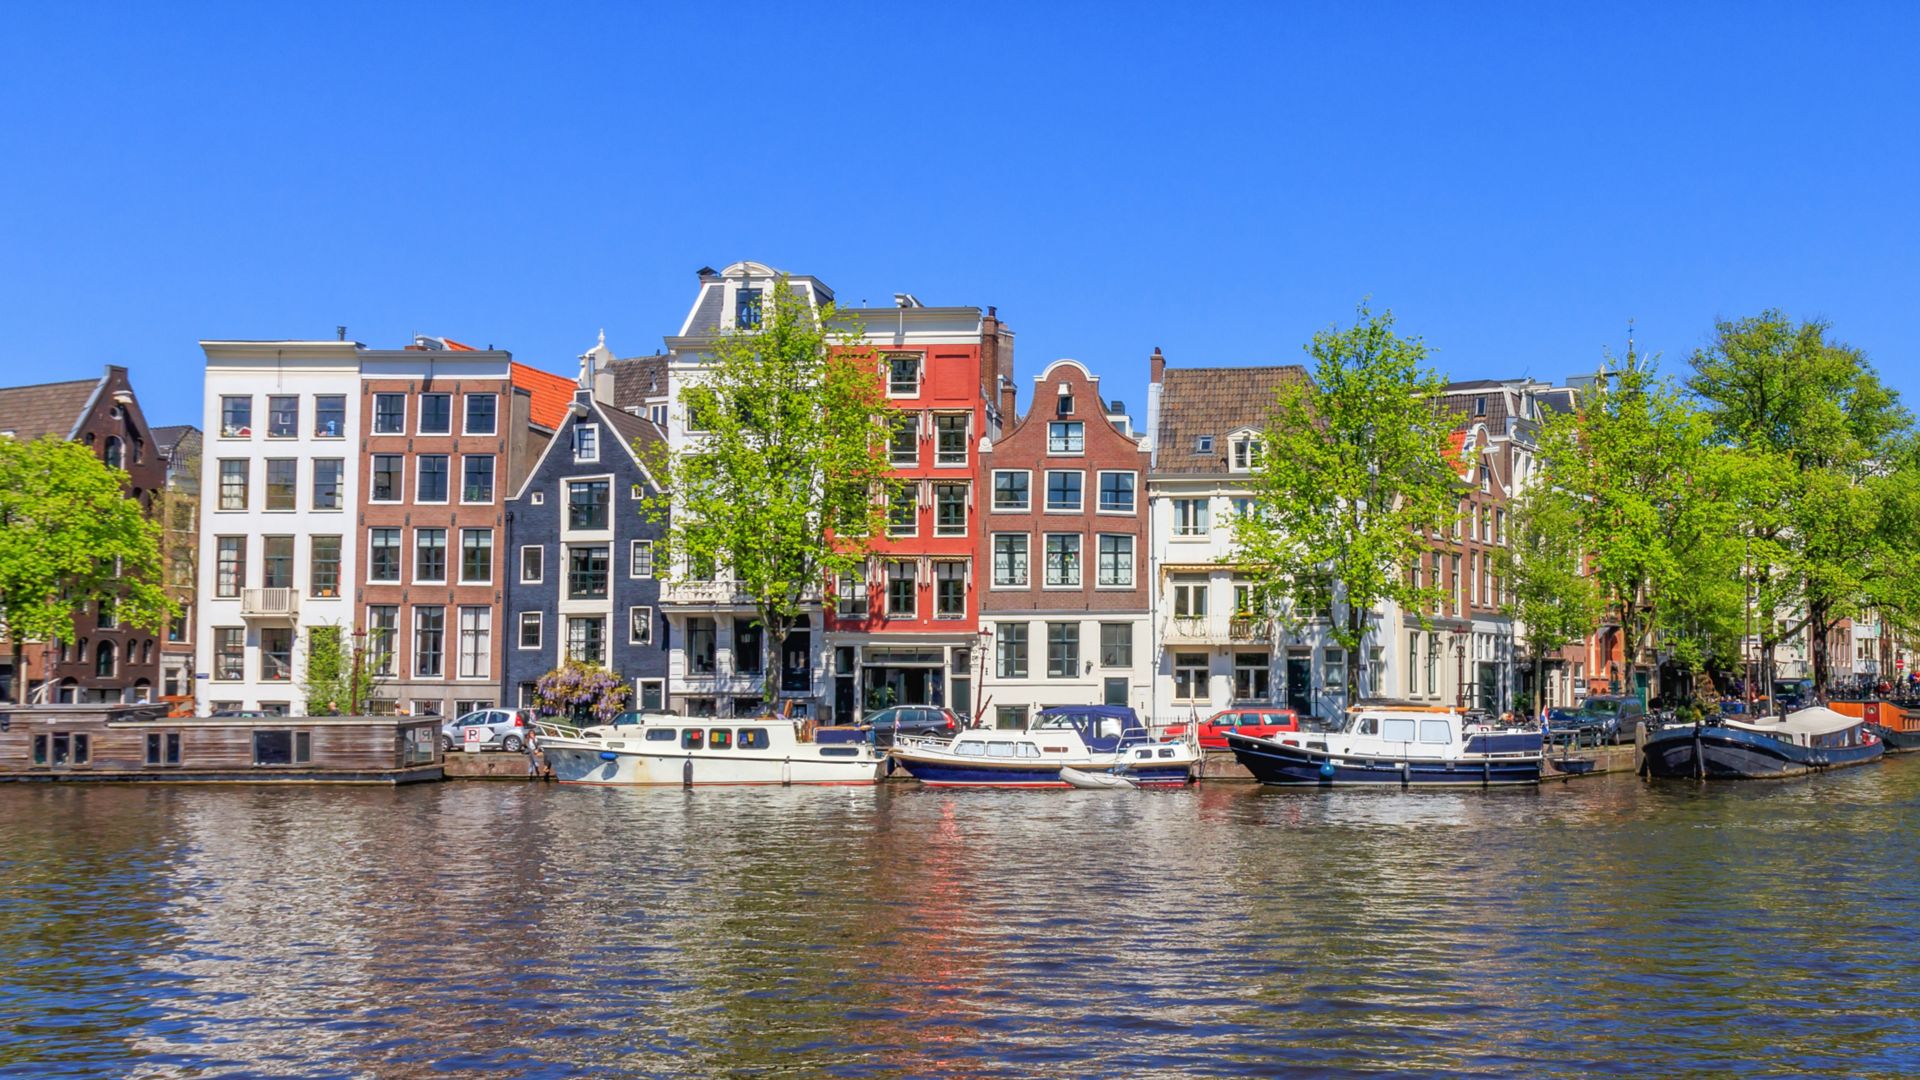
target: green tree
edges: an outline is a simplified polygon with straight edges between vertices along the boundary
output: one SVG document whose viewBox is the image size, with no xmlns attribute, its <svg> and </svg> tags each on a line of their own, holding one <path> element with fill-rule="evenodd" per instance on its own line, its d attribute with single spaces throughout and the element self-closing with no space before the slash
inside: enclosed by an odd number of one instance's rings
<svg viewBox="0 0 1920 1080">
<path fill-rule="evenodd" d="M 863 572 L 873 542 L 885 529 L 887 502 L 901 486 L 892 478 L 886 444 L 897 412 L 887 403 L 875 352 L 861 341 L 859 326 L 837 315 L 831 304 L 816 313 L 783 277 L 766 295 L 756 324 L 736 327 L 713 342 L 705 369 L 679 395 L 696 433 L 688 450 L 660 452 L 650 464 L 662 489 L 643 503 L 643 513 L 667 526 L 662 546 L 669 578 L 731 577 L 735 591 L 753 606 L 777 660 L 765 665 L 764 701 L 774 702 L 783 643 L 811 604 L 821 602 L 823 582 Z"/>
<path fill-rule="evenodd" d="M 1696 670 L 1730 651 L 1740 616 L 1738 569 L 1741 550 L 1734 504 L 1728 489 L 1736 480 L 1735 461 L 1715 449 L 1707 417 L 1630 349 L 1621 368 L 1598 379 L 1575 413 L 1553 416 L 1543 426 L 1540 438 L 1543 467 L 1538 496 L 1525 510 L 1550 527 L 1574 527 L 1587 548 L 1588 567 L 1605 620 L 1619 629 L 1624 666 L 1621 690 L 1635 688 L 1641 662 L 1659 644 L 1680 666 Z"/>
<path fill-rule="evenodd" d="M 1389 600 L 1423 622 L 1442 592 L 1436 585 L 1415 586 L 1410 571 L 1435 535 L 1453 524 L 1460 488 L 1459 462 L 1448 444 L 1454 421 L 1441 402 L 1445 380 L 1425 366 L 1427 351 L 1421 339 L 1396 335 L 1391 313 L 1373 314 L 1362 304 L 1352 328 L 1320 331 L 1305 348 L 1314 361 L 1310 380 L 1289 381 L 1279 388 L 1261 438 L 1262 452 L 1249 480 L 1255 508 L 1231 521 L 1232 561 L 1249 575 L 1255 605 L 1296 626 L 1315 617 L 1328 618 L 1330 636 L 1348 653 L 1346 700 L 1350 704 L 1359 697 L 1363 648 L 1379 605 Z"/>
<path fill-rule="evenodd" d="M 1690 387 L 1704 402 L 1717 441 L 1741 455 L 1750 481 L 1741 514 L 1750 549 L 1747 572 L 1758 606 L 1763 679 L 1771 685 L 1774 650 L 1780 641 L 1804 631 L 1810 639 L 1816 694 L 1824 701 L 1833 669 L 1827 644 L 1841 620 L 1877 610 L 1896 623 L 1911 623 L 1920 610 L 1912 569 L 1920 557 L 1920 537 L 1907 528 L 1906 514 L 1920 475 L 1915 472 L 1913 419 L 1859 350 L 1829 339 L 1830 326 L 1820 321 L 1796 323 L 1776 309 L 1748 318 L 1718 321 L 1713 342 L 1693 355 Z"/>
<path fill-rule="evenodd" d="M 0 436 L 0 616 L 10 641 L 16 703 L 25 703 L 23 644 L 27 641 L 71 641 L 75 635 L 75 618 L 89 605 L 107 605 L 121 622 L 158 634 L 179 609 L 162 588 L 159 526 L 145 516 L 139 503 L 127 496 L 127 473 L 107 466 L 83 445 L 50 436 L 24 443 Z"/>
<path fill-rule="evenodd" d="M 308 715 L 365 715 L 382 682 L 376 673 L 371 649 L 338 626 L 309 627 L 302 689 Z"/>
<path fill-rule="evenodd" d="M 1585 637 L 1596 625 L 1600 601 L 1592 578 L 1585 573 L 1586 543 L 1579 516 L 1569 501 L 1545 485 L 1535 484 L 1511 503 L 1512 543 L 1498 553 L 1499 566 L 1511 599 L 1505 609 L 1519 626 L 1533 663 L 1536 699 L 1544 687 L 1547 655 Z"/>
</svg>

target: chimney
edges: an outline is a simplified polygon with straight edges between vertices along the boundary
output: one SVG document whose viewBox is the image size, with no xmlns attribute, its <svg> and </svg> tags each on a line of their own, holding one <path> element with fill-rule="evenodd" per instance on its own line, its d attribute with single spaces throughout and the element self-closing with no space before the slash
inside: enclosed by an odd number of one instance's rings
<svg viewBox="0 0 1920 1080">
<path fill-rule="evenodd" d="M 703 266 L 696 272 L 698 281 L 704 284 L 712 281 L 719 280 L 720 276 L 717 271 L 708 266 Z"/>
<path fill-rule="evenodd" d="M 1150 374 L 1145 423 L 1145 444 L 1150 453 L 1149 468 L 1157 468 L 1161 429 L 1161 405 L 1165 368 L 1165 358 L 1157 345 L 1150 356 Z"/>
<path fill-rule="evenodd" d="M 1160 348 L 1156 345 L 1150 358 L 1150 383 L 1162 383 L 1165 369 L 1165 359 Z"/>
</svg>

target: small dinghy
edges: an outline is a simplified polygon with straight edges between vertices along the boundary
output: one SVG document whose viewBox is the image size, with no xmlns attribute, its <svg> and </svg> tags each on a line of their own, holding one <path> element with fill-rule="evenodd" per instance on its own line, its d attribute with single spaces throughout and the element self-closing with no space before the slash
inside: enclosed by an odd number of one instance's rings
<svg viewBox="0 0 1920 1080">
<path fill-rule="evenodd" d="M 1071 787 L 1090 790 L 1110 790 L 1135 789 L 1139 786 L 1130 778 L 1111 772 L 1090 773 L 1069 767 L 1060 767 L 1058 776 Z"/>
</svg>

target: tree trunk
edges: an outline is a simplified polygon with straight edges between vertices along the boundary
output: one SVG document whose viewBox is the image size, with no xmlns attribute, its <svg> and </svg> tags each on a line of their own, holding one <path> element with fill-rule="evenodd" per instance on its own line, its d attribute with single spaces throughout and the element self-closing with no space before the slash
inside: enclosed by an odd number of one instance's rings
<svg viewBox="0 0 1920 1080">
<path fill-rule="evenodd" d="M 766 631 L 770 655 L 763 658 L 763 704 L 770 713 L 777 713 L 778 693 L 781 674 L 781 666 L 784 661 L 784 643 L 791 629 L 788 621 L 782 618 L 772 617 L 762 611 L 762 624 Z"/>
<path fill-rule="evenodd" d="M 1823 602 L 1809 603 L 1809 614 L 1806 630 L 1811 639 L 1809 643 L 1813 666 L 1814 696 L 1816 702 L 1824 707 L 1828 702 L 1828 685 L 1830 678 L 1829 638 L 1832 629 L 1827 618 L 1831 607 Z"/>
<path fill-rule="evenodd" d="M 25 693 L 27 680 L 23 662 L 23 644 L 17 638 L 10 643 L 13 685 L 13 703 L 17 705 L 26 705 Z"/>
<path fill-rule="evenodd" d="M 1532 710 L 1536 718 L 1544 716 L 1547 705 L 1545 701 L 1545 685 L 1544 678 L 1546 662 L 1544 649 L 1536 647 L 1534 651 L 1534 660 L 1535 678 L 1533 688 Z"/>
</svg>

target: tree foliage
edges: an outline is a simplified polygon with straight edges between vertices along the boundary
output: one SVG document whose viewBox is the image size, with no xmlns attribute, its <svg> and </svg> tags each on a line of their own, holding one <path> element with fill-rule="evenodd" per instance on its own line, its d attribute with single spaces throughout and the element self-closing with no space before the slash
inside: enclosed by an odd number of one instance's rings
<svg viewBox="0 0 1920 1080">
<path fill-rule="evenodd" d="M 1388 600 L 1410 613 L 1427 612 L 1443 594 L 1435 584 L 1415 585 L 1408 570 L 1428 547 L 1428 536 L 1452 526 L 1460 490 L 1460 464 L 1448 445 L 1453 421 L 1440 402 L 1445 380 L 1426 366 L 1427 350 L 1420 339 L 1397 335 L 1391 313 L 1373 314 L 1362 304 L 1353 327 L 1319 332 L 1305 349 L 1313 359 L 1311 380 L 1290 381 L 1279 387 L 1263 434 L 1261 457 L 1250 478 L 1254 509 L 1232 521 L 1233 562 L 1250 575 L 1254 601 L 1264 610 L 1296 625 L 1314 617 L 1328 617 L 1330 635 L 1348 654 L 1346 697 L 1349 704 L 1359 696 L 1362 658 L 1374 611 Z"/>
<path fill-rule="evenodd" d="M 89 605 L 107 605 L 121 622 L 159 634 L 180 608 L 162 589 L 160 527 L 145 516 L 139 503 L 127 496 L 128 474 L 108 466 L 83 445 L 49 436 L 28 443 L 0 437 L 0 616 L 11 640 L 13 671 L 22 672 L 22 644 L 27 641 L 71 641 L 75 635 L 75 618 Z M 15 701 L 25 701 L 25 678 L 15 678 Z"/>
<path fill-rule="evenodd" d="M 376 672 L 373 650 L 367 645 L 359 644 L 339 626 L 313 626 L 307 632 L 307 650 L 302 688 L 308 715 L 368 715 L 371 701 L 382 683 Z"/>
<path fill-rule="evenodd" d="M 1512 543 L 1498 552 L 1499 565 L 1511 598 L 1506 610 L 1518 626 L 1535 667 L 1534 687 L 1543 687 L 1546 656 L 1588 635 L 1595 627 L 1600 605 L 1593 578 L 1587 575 L 1585 565 L 1588 542 L 1576 507 L 1550 488 L 1537 483 L 1519 494 L 1511 504 Z"/>
<path fill-rule="evenodd" d="M 713 341 L 707 366 L 679 395 L 695 434 L 684 451 L 660 453 L 650 464 L 663 489 L 645 501 L 643 512 L 667 526 L 661 546 L 669 578 L 731 577 L 736 592 L 752 605 L 777 657 L 796 622 L 822 595 L 822 584 L 844 573 L 862 573 L 874 539 L 885 533 L 885 504 L 898 483 L 892 479 L 886 445 L 896 411 L 887 403 L 875 352 L 862 342 L 858 327 L 837 316 L 831 304 L 816 312 L 784 277 L 766 292 L 757 325 L 737 326 Z M 765 701 L 774 701 L 780 664 L 766 664 Z"/>
<path fill-rule="evenodd" d="M 535 685 L 534 704 L 540 715 L 566 717 L 577 723 L 610 723 L 627 705 L 630 689 L 619 677 L 602 667 L 574 660 L 569 660 L 538 678 Z"/>
</svg>

